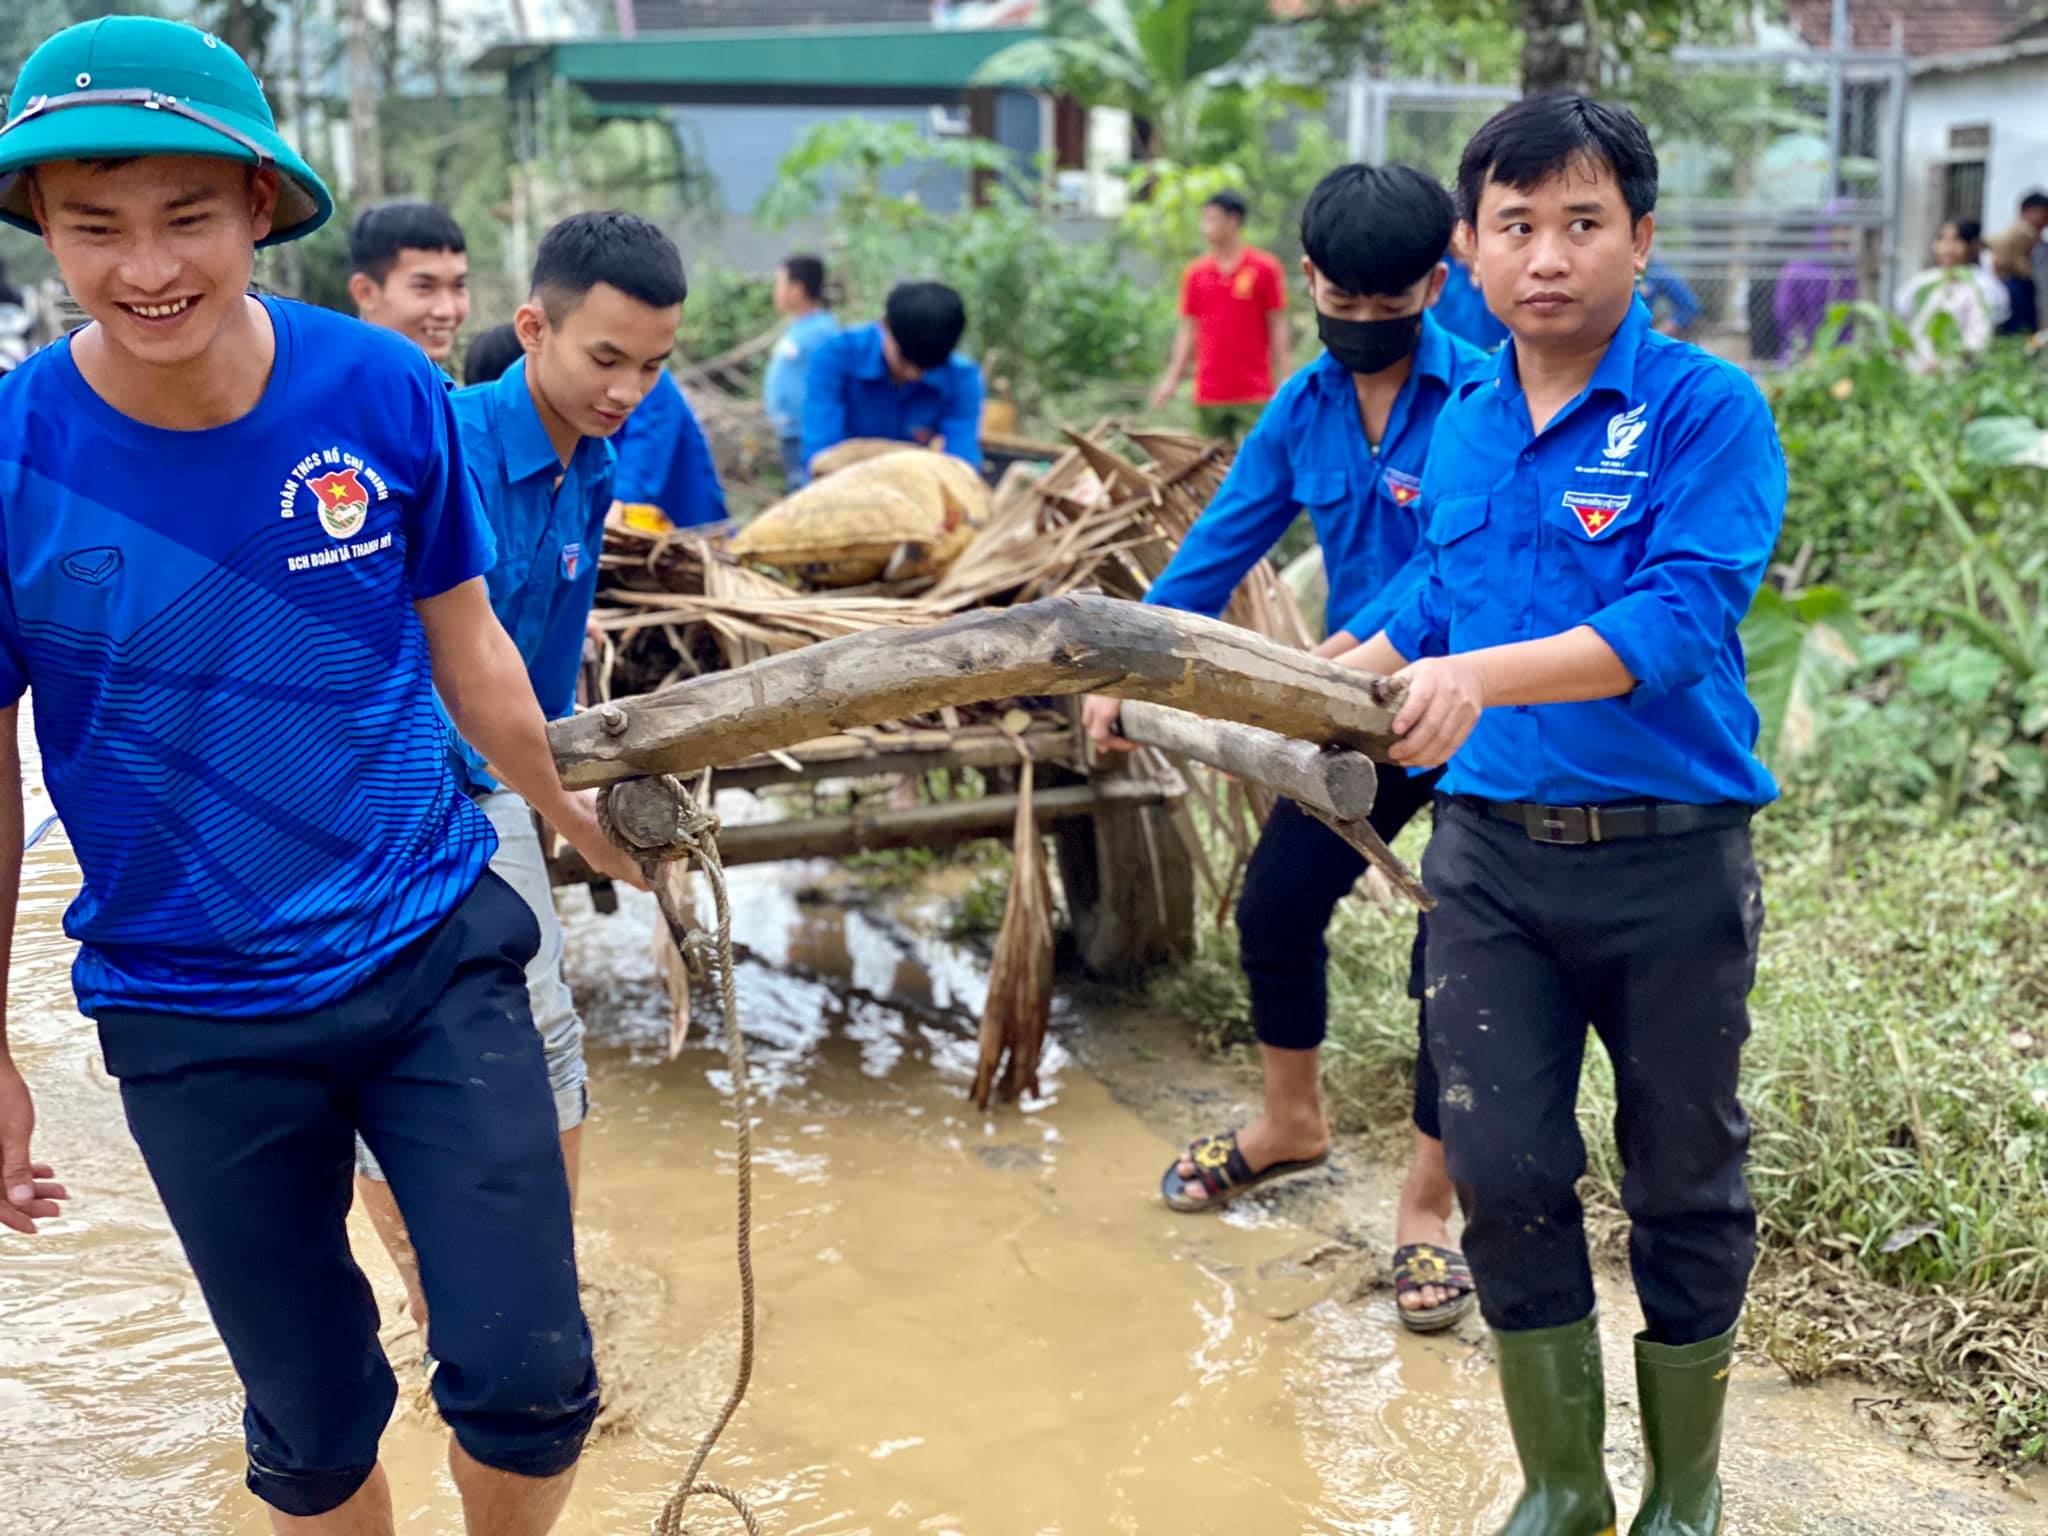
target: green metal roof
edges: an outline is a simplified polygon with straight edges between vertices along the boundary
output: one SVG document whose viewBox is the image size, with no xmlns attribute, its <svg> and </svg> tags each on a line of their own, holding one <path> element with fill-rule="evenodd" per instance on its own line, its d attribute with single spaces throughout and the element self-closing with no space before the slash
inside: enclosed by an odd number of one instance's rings
<svg viewBox="0 0 2048 1536">
<path fill-rule="evenodd" d="M 963 91 L 984 62 L 1012 44 L 1040 35 L 1031 28 L 892 27 L 755 30 L 697 30 L 549 44 L 509 44 L 489 51 L 472 68 L 488 70 L 538 66 L 567 81 L 616 96 L 640 86 L 666 94 L 679 88 L 742 91 L 868 90 L 873 91 Z"/>
</svg>

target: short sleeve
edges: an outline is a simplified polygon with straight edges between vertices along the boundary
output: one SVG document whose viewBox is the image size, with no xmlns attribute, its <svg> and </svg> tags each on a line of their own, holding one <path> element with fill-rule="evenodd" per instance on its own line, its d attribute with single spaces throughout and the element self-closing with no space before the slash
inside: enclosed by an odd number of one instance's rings
<svg viewBox="0 0 2048 1536">
<path fill-rule="evenodd" d="M 1181 282 L 1180 303 L 1180 314 L 1184 317 L 1192 317 L 1196 314 L 1195 293 L 1195 266 L 1191 264 L 1184 271 Z"/>
<path fill-rule="evenodd" d="M 1267 310 L 1277 310 L 1285 307 L 1286 297 L 1284 269 L 1278 260 L 1262 264 L 1265 291 L 1263 305 Z"/>
<path fill-rule="evenodd" d="M 422 449 L 411 504 L 403 510 L 408 580 L 416 601 L 435 597 L 488 572 L 496 561 L 496 545 L 472 485 L 450 394 L 437 381 L 440 376 L 422 355 L 414 379 L 420 423 L 415 439 Z"/>
<path fill-rule="evenodd" d="M 14 604 L 11 568 L 6 561 L 5 538 L 5 488 L 0 486 L 0 708 L 10 707 L 19 701 L 28 688 L 27 663 Z"/>
</svg>

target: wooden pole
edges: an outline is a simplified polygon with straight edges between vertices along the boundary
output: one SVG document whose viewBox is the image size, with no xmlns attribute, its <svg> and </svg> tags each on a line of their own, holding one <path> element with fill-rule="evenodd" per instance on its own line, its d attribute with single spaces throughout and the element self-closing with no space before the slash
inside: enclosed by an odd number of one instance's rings
<svg viewBox="0 0 2048 1536">
<path fill-rule="evenodd" d="M 1377 771 L 1373 762 L 1357 752 L 1322 747 L 1251 726 L 1208 720 L 1171 707 L 1132 700 L 1121 711 L 1121 732 L 1128 739 L 1265 785 L 1280 794 L 1341 821 L 1363 821 L 1371 811 L 1376 795 Z"/>
<path fill-rule="evenodd" d="M 974 610 L 932 626 L 865 632 L 765 658 L 742 668 L 692 678 L 642 697 L 580 713 L 549 728 L 564 784 L 580 788 L 645 774 L 693 772 L 848 729 L 988 700 L 1097 691 L 1181 707 L 1206 717 L 1252 725 L 1305 741 L 1342 746 L 1384 761 L 1404 691 L 1381 678 L 1340 666 L 1218 621 L 1118 599 L 1076 595 L 1000 609 Z"/>
<path fill-rule="evenodd" d="M 857 852 L 913 846 L 944 847 L 980 838 L 1010 836 L 1020 804 L 1017 795 L 996 795 L 912 808 L 726 826 L 717 833 L 722 862 L 729 866 L 812 858 L 839 858 Z M 1033 807 L 1041 826 L 1125 810 L 1136 810 L 1165 804 L 1167 792 L 1154 782 L 1134 781 L 1064 787 L 1036 792 Z M 557 849 L 552 867 L 555 883 L 568 886 L 594 878 L 575 851 L 565 845 Z M 648 846 L 660 843 L 659 828 L 640 820 L 630 833 Z"/>
</svg>

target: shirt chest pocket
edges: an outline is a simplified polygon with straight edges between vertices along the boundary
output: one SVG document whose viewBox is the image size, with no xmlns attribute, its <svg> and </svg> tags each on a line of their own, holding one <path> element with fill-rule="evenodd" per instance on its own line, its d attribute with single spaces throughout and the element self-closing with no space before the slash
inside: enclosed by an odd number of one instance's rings
<svg viewBox="0 0 2048 1536">
<path fill-rule="evenodd" d="M 1304 467 L 1296 471 L 1294 479 L 1295 494 L 1301 506 L 1318 515 L 1340 513 L 1350 500 L 1350 475 L 1342 466 L 1331 468 Z"/>
<path fill-rule="evenodd" d="M 1575 602 L 1592 607 L 1605 606 L 1622 596 L 1629 578 L 1640 563 L 1642 542 L 1648 528 L 1646 499 L 1639 489 L 1573 486 L 1555 494 L 1541 512 L 1552 568 L 1561 587 Z"/>
<path fill-rule="evenodd" d="M 1489 522 L 1489 495 L 1484 492 L 1444 495 L 1437 500 L 1424 536 L 1431 547 L 1433 566 L 1455 617 L 1466 617 L 1480 609 L 1497 586 L 1489 572 L 1488 540 L 1482 536 Z"/>
</svg>

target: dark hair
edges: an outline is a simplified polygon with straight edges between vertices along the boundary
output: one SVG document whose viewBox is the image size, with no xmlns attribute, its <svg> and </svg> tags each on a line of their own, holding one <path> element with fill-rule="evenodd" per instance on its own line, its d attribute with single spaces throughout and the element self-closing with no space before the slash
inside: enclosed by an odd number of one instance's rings
<svg viewBox="0 0 2048 1536">
<path fill-rule="evenodd" d="M 2022 212 L 2038 208 L 2048 207 L 2048 192 L 2036 188 L 2024 195 L 2019 206 Z"/>
<path fill-rule="evenodd" d="M 606 284 L 657 310 L 681 304 L 687 296 L 687 284 L 679 250 L 660 229 L 645 219 L 619 210 L 577 213 L 554 225 L 540 241 L 532 274 L 531 291 L 540 298 L 551 321 L 558 321 L 577 306 L 595 285 Z"/>
<path fill-rule="evenodd" d="M 1351 163 L 1327 174 L 1312 191 L 1300 218 L 1303 250 L 1317 269 L 1336 286 L 1353 295 L 1385 295 L 1402 293 L 1426 276 L 1445 257 L 1455 220 L 1453 203 L 1445 187 L 1424 172 L 1405 165 L 1372 166 Z"/>
<path fill-rule="evenodd" d="M 1975 245 L 1981 243 L 1982 227 L 1980 221 L 1970 220 L 1946 220 L 1943 227 L 1954 229 L 1959 240 L 1966 245 Z"/>
<path fill-rule="evenodd" d="M 912 282 L 898 285 L 888 296 L 884 312 L 887 327 L 905 361 L 922 371 L 936 368 L 947 362 L 965 330 L 966 316 L 963 301 L 955 290 L 937 282 Z"/>
<path fill-rule="evenodd" d="M 523 356 L 524 350 L 513 324 L 505 323 L 490 327 L 474 337 L 466 349 L 463 366 L 464 384 L 472 385 L 496 381 Z"/>
<path fill-rule="evenodd" d="M 1658 162 L 1645 127 L 1631 111 L 1572 94 L 1552 94 L 1526 98 L 1503 109 L 1480 128 L 1464 150 L 1457 176 L 1459 211 L 1468 222 L 1475 222 L 1482 189 L 1490 179 L 1524 193 L 1567 171 L 1576 162 L 1588 162 L 1612 172 L 1634 223 L 1655 209 L 1658 190 Z"/>
<path fill-rule="evenodd" d="M 782 260 L 781 267 L 790 282 L 804 291 L 813 302 L 823 303 L 827 274 L 824 262 L 818 256 L 807 254 L 793 254 Z"/>
<path fill-rule="evenodd" d="M 1203 207 L 1214 207 L 1237 220 L 1241 225 L 1248 218 L 1248 206 L 1243 196 L 1235 190 L 1225 189 L 1217 192 L 1205 201 Z"/>
<path fill-rule="evenodd" d="M 355 221 L 348 240 L 351 272 L 361 272 L 380 285 L 386 280 L 405 250 L 458 253 L 467 252 L 463 231 L 444 208 L 432 203 L 408 201 L 382 204 L 366 210 Z"/>
</svg>

